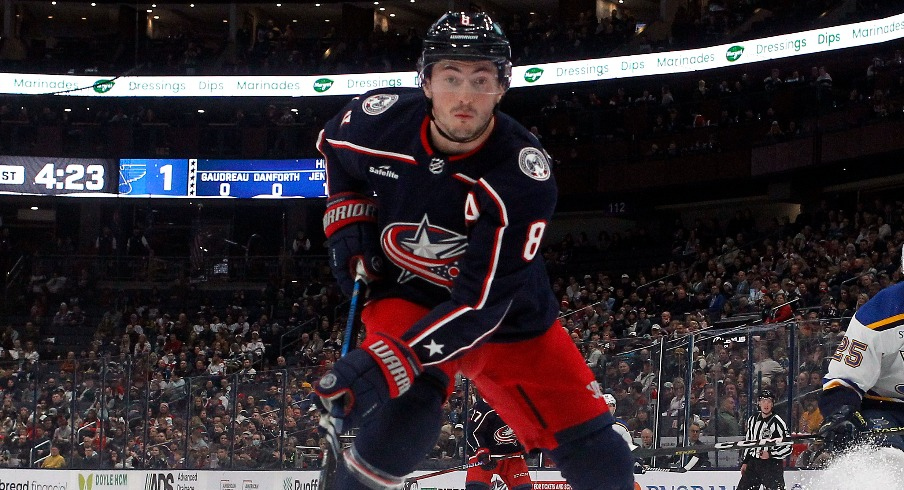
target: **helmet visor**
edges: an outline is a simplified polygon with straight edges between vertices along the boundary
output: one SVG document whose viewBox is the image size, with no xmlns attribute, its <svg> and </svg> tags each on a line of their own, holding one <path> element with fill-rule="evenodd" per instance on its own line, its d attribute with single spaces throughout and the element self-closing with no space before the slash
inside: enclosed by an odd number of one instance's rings
<svg viewBox="0 0 904 490">
<path fill-rule="evenodd" d="M 442 93 L 500 94 L 504 92 L 506 88 L 501 81 L 499 68 L 493 62 L 485 60 L 477 60 L 471 61 L 451 60 L 441 60 L 424 66 L 422 75 L 432 91 Z"/>
</svg>

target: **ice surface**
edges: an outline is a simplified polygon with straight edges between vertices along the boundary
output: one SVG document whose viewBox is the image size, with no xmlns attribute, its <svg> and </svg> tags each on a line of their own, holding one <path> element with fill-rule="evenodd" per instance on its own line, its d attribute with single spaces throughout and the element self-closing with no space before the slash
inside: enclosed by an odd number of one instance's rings
<svg viewBox="0 0 904 490">
<path fill-rule="evenodd" d="M 862 446 L 838 456 L 825 470 L 802 485 L 802 490 L 904 490 L 904 452 L 893 448 L 869 446 Z"/>
</svg>

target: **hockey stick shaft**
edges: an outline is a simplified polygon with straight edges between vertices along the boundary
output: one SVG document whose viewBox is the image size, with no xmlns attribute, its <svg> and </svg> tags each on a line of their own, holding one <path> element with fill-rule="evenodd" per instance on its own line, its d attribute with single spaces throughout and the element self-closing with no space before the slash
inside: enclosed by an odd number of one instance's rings
<svg viewBox="0 0 904 490">
<path fill-rule="evenodd" d="M 406 478 L 406 483 L 414 482 L 458 471 L 466 470 L 484 464 L 479 462 L 472 463 L 468 463 L 454 467 L 415 477 Z M 496 462 L 523 456 L 520 454 L 514 454 L 493 459 Z"/>
<path fill-rule="evenodd" d="M 330 490 L 338 466 L 341 462 L 342 447 L 339 439 L 339 435 L 331 425 L 324 425 L 322 418 L 321 425 L 326 442 L 326 448 L 323 453 L 321 463 L 322 467 L 320 477 L 318 481 L 318 490 Z M 356 345 L 360 327 L 360 309 L 358 305 L 361 292 L 367 285 L 363 275 L 359 274 L 356 278 L 353 286 L 345 332 L 340 350 L 342 358 Z"/>
<path fill-rule="evenodd" d="M 360 329 L 360 313 L 358 304 L 362 289 L 367 285 L 365 281 L 359 274 L 354 283 L 349 308 L 345 331 L 341 348 L 341 355 L 343 358 L 356 343 L 358 334 Z"/>
<path fill-rule="evenodd" d="M 637 458 L 645 458 L 657 456 L 684 455 L 690 455 L 723 450 L 740 450 L 754 448 L 760 448 L 791 444 L 802 441 L 822 439 L 818 434 L 797 434 L 785 437 L 745 440 L 722 442 L 709 445 L 688 446 L 668 448 L 648 449 L 637 448 L 632 454 Z M 904 434 L 904 427 L 892 427 L 868 430 L 861 434 L 865 437 L 879 437 Z"/>
<path fill-rule="evenodd" d="M 683 473 L 688 471 L 692 469 L 699 462 L 699 458 L 696 456 L 691 456 L 688 461 L 684 466 L 666 468 L 662 468 L 648 467 L 644 466 L 644 472 L 670 472 Z"/>
</svg>

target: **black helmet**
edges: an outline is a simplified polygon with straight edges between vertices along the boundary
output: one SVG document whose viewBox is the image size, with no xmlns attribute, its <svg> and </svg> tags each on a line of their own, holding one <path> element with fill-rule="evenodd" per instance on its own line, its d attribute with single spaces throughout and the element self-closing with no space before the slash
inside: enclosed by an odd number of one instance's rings
<svg viewBox="0 0 904 490">
<path fill-rule="evenodd" d="M 768 389 L 764 389 L 760 391 L 759 397 L 760 399 L 767 398 L 771 399 L 771 400 L 775 401 L 775 396 L 771 390 Z"/>
<path fill-rule="evenodd" d="M 426 75 L 424 71 L 432 64 L 442 59 L 477 60 L 489 60 L 496 64 L 499 70 L 500 81 L 507 87 L 511 77 L 511 50 L 509 42 L 501 29 L 485 12 L 447 12 L 428 29 L 423 45 L 422 55 L 418 63 L 418 70 L 422 78 Z"/>
</svg>

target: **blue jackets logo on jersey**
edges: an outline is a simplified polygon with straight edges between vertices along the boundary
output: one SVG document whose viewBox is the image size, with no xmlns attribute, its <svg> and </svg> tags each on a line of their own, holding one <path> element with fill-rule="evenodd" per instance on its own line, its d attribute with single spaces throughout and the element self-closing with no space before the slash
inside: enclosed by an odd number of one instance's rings
<svg viewBox="0 0 904 490">
<path fill-rule="evenodd" d="M 494 439 L 497 444 L 511 444 L 518 445 L 519 443 L 513 430 L 507 425 L 501 427 L 494 432 Z"/>
<path fill-rule="evenodd" d="M 362 110 L 369 115 L 377 115 L 385 111 L 397 101 L 399 97 L 397 94 L 378 94 L 368 97 L 362 104 Z"/>
<path fill-rule="evenodd" d="M 552 172 L 546 157 L 543 152 L 536 148 L 530 147 L 524 147 L 519 154 L 519 166 L 523 173 L 535 180 L 542 181 L 548 180 Z"/>
<path fill-rule="evenodd" d="M 398 283 L 404 283 L 416 277 L 451 290 L 453 280 L 459 275 L 457 261 L 464 253 L 467 247 L 467 237 L 430 223 L 428 218 L 425 214 L 420 223 L 392 223 L 383 230 L 381 241 L 383 249 L 389 259 L 403 271 L 398 278 Z"/>
</svg>

